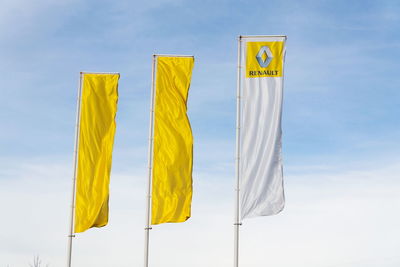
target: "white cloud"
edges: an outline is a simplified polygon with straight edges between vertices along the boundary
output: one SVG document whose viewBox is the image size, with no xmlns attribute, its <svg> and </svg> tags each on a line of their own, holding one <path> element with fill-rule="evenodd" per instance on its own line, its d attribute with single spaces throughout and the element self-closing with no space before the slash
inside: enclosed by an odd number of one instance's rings
<svg viewBox="0 0 400 267">
<path fill-rule="evenodd" d="M 281 267 L 298 266 L 313 267 L 360 266 L 365 267 L 398 266 L 397 250 L 400 244 L 399 217 L 400 199 L 399 195 L 400 183 L 397 178 L 400 168 L 399 164 L 372 168 L 332 171 L 336 168 L 318 168 L 316 175 L 306 169 L 293 175 L 289 173 L 285 178 L 287 205 L 282 214 L 276 216 L 246 220 L 241 229 L 241 266 L 253 266 L 268 265 Z M 0 265 L 10 264 L 10 267 L 25 266 L 36 253 L 53 266 L 62 266 L 65 262 L 71 181 L 70 164 L 58 163 L 40 164 L 34 163 L 2 166 L 0 185 L 0 202 L 2 206 L 2 226 L 0 250 Z M 192 218 L 186 223 L 155 226 L 151 232 L 151 248 L 150 252 L 151 266 L 158 267 L 211 266 L 231 266 L 232 252 L 233 178 L 219 172 L 217 177 L 211 171 L 194 173 L 194 193 Z M 145 173 L 131 170 L 126 173 L 113 172 L 111 185 L 110 214 L 110 224 L 102 229 L 92 229 L 78 236 L 74 242 L 74 266 L 95 266 L 99 267 L 120 266 L 137 266 L 142 264 L 143 256 Z"/>
</svg>

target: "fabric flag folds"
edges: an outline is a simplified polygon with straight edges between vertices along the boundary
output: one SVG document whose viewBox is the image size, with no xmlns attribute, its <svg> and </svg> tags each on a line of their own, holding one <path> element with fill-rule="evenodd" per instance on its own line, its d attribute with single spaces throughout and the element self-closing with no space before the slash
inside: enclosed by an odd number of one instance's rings
<svg viewBox="0 0 400 267">
<path fill-rule="evenodd" d="M 194 61 L 193 57 L 156 56 L 155 102 L 154 135 L 153 161 L 152 192 L 151 223 L 154 225 L 163 223 L 182 222 L 186 221 L 191 216 L 192 182 L 193 140 L 192 133 L 187 113 L 187 101 Z"/>
<path fill-rule="evenodd" d="M 241 54 L 241 78 L 243 82 L 240 124 L 240 158 L 239 162 L 240 200 L 241 219 L 259 216 L 273 215 L 279 213 L 284 207 L 283 173 L 282 168 L 281 143 L 281 122 L 283 91 L 284 60 L 286 36 L 265 36 L 263 37 L 242 37 Z"/>
<path fill-rule="evenodd" d="M 108 213 L 109 187 L 113 145 L 116 126 L 115 119 L 117 110 L 119 74 L 89 74 L 83 73 L 81 82 L 82 90 L 80 120 L 77 176 L 76 193 L 75 226 L 75 233 L 83 232 L 92 227 L 100 227 L 105 226 L 108 222 Z"/>
</svg>

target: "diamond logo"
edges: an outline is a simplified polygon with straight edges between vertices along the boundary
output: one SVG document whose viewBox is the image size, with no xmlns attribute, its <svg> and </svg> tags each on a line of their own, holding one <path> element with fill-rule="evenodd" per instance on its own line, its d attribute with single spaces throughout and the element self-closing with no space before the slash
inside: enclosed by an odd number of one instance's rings
<svg viewBox="0 0 400 267">
<path fill-rule="evenodd" d="M 262 46 L 258 52 L 256 56 L 256 58 L 258 62 L 259 65 L 264 68 L 268 67 L 273 57 L 272 53 L 269 47 L 267 46 Z"/>
</svg>

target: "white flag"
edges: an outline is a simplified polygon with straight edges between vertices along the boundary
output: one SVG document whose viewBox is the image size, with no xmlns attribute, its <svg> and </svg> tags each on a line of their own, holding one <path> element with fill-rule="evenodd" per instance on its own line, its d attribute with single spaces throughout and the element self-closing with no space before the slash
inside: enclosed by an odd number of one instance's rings
<svg viewBox="0 0 400 267">
<path fill-rule="evenodd" d="M 281 122 L 283 91 L 283 84 L 285 49 L 286 36 L 266 36 L 264 37 L 241 37 L 241 63 L 242 99 L 240 120 L 241 124 L 240 131 L 239 165 L 241 218 L 272 215 L 279 213 L 284 207 L 284 198 L 281 141 Z"/>
</svg>

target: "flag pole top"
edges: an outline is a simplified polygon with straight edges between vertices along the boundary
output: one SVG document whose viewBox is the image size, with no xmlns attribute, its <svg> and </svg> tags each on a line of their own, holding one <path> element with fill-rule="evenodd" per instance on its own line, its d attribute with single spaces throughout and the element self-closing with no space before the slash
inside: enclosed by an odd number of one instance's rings
<svg viewBox="0 0 400 267">
<path fill-rule="evenodd" d="M 89 72 L 81 71 L 80 74 L 118 74 L 118 75 L 121 73 L 117 72 Z"/>
<path fill-rule="evenodd" d="M 285 37 L 283 38 L 287 39 L 287 35 L 239 35 L 238 39 L 239 37 L 239 39 L 246 38 L 253 38 L 268 37 Z"/>
<path fill-rule="evenodd" d="M 165 54 L 153 54 L 153 57 L 189 57 L 194 58 L 194 56 L 192 55 L 181 55 Z"/>
</svg>

